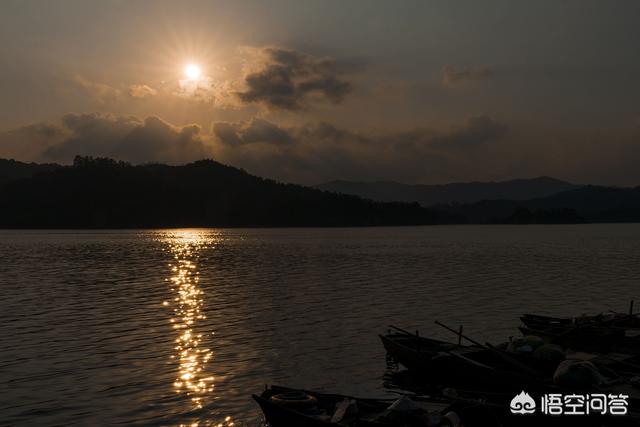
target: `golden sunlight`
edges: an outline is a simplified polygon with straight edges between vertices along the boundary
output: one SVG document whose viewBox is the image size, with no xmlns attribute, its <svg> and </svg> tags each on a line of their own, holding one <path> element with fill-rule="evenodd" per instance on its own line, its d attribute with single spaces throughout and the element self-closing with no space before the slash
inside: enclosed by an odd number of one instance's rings
<svg viewBox="0 0 640 427">
<path fill-rule="evenodd" d="M 208 246 L 208 241 L 197 231 L 186 230 L 173 232 L 168 240 L 169 250 L 173 256 L 173 262 L 169 264 L 172 273 L 169 279 L 172 285 L 171 289 L 174 294 L 173 302 L 164 301 L 163 305 L 169 305 L 173 306 L 174 317 L 170 321 L 177 335 L 175 339 L 175 355 L 171 357 L 178 362 L 176 377 L 173 386 L 177 393 L 184 393 L 192 402 L 195 408 L 202 409 L 205 398 L 209 397 L 214 388 L 214 377 L 207 372 L 213 355 L 212 350 L 202 346 L 205 332 L 201 330 L 200 322 L 207 318 L 202 311 L 204 300 L 204 293 L 199 284 L 199 275 L 196 262 L 200 251 Z"/>
<path fill-rule="evenodd" d="M 190 80 L 196 80 L 200 77 L 202 73 L 200 67 L 197 65 L 192 63 L 190 64 L 189 64 L 185 67 L 184 72 L 185 76 Z"/>
</svg>

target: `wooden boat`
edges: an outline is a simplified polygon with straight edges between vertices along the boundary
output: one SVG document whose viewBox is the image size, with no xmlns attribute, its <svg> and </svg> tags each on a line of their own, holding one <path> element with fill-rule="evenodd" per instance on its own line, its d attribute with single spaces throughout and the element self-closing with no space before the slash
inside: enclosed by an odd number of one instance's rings
<svg viewBox="0 0 640 427">
<path fill-rule="evenodd" d="M 453 411 L 451 402 L 445 399 L 422 397 L 416 400 L 403 397 L 395 401 L 391 400 L 365 399 L 341 395 L 294 389 L 278 386 L 271 386 L 259 395 L 253 395 L 254 400 L 258 403 L 270 427 L 412 427 L 463 426 L 461 416 Z M 477 404 L 469 407 L 469 416 L 473 415 L 477 420 L 481 406 Z M 485 425 L 464 419 L 464 426 Z M 490 416 L 489 412 L 484 412 L 483 417 Z"/>
<path fill-rule="evenodd" d="M 611 318 L 607 320 L 602 318 L 574 319 L 552 318 L 544 316 L 532 315 L 525 315 L 521 317 L 523 324 L 519 328 L 522 334 L 538 336 L 551 343 L 578 350 L 601 353 L 616 352 L 634 354 L 640 353 L 640 327 L 630 327 L 631 323 L 618 320 Z"/>
<path fill-rule="evenodd" d="M 530 334 L 534 333 L 538 335 L 557 342 L 583 346 L 588 344 L 593 348 L 595 343 L 605 351 L 624 345 L 629 348 L 640 349 L 640 339 L 630 339 L 640 335 L 640 318 L 637 314 L 633 314 L 633 301 L 628 314 L 612 312 L 574 317 L 561 318 L 534 314 L 525 314 L 521 316 L 522 325 L 520 329 L 523 333 Z"/>
<path fill-rule="evenodd" d="M 585 315 L 574 317 L 556 317 L 533 314 L 525 314 L 521 316 L 521 320 L 525 326 L 533 328 L 550 328 L 555 327 L 559 328 L 591 326 L 608 327 L 627 329 L 633 329 L 640 328 L 640 316 L 631 312 L 629 314 L 613 312 L 607 312 L 594 315 Z"/>
<path fill-rule="evenodd" d="M 561 362 L 567 359 L 588 362 L 594 365 L 609 382 L 632 382 L 633 377 L 640 377 L 640 356 L 621 353 L 608 353 L 604 354 L 577 352 L 554 345 L 545 344 L 542 339 L 535 337 L 520 338 L 495 347 L 476 343 L 472 345 L 455 344 L 424 337 L 399 330 L 400 332 L 379 336 L 391 360 L 402 365 L 419 377 L 417 383 L 426 383 L 432 386 L 448 386 L 487 390 L 517 390 L 525 386 L 530 390 L 540 390 L 552 387 L 553 377 Z"/>
<path fill-rule="evenodd" d="M 503 393 L 488 394 L 486 393 L 449 391 L 449 395 L 438 397 L 411 396 L 411 400 L 421 410 L 401 411 L 394 413 L 389 409 L 399 401 L 357 398 L 335 394 L 329 394 L 277 386 L 272 386 L 259 395 L 253 395 L 264 415 L 269 427 L 460 427 L 537 427 L 541 426 L 574 427 L 627 427 L 640 425 L 640 419 L 637 413 L 632 410 L 625 416 L 567 416 L 563 417 L 544 415 L 539 412 L 528 415 L 513 415 L 509 409 L 513 394 Z M 336 415 L 339 410 L 343 413 Z"/>
<path fill-rule="evenodd" d="M 433 384 L 445 386 L 461 386 L 467 388 L 510 390 L 518 390 L 525 385 L 529 385 L 532 389 L 543 385 L 545 381 L 549 381 L 559 361 L 539 360 L 523 355 L 509 354 L 505 349 L 506 345 L 495 347 L 455 344 L 401 332 L 379 336 L 389 356 L 408 369 Z"/>
</svg>

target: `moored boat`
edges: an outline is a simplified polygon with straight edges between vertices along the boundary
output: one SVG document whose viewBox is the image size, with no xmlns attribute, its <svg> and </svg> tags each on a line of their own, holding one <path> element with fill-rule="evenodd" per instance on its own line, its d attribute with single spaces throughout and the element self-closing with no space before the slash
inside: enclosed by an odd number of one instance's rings
<svg viewBox="0 0 640 427">
<path fill-rule="evenodd" d="M 527 313 L 519 317 L 525 326 L 533 328 L 545 328 L 556 327 L 560 328 L 582 326 L 591 326 L 612 327 L 626 329 L 630 329 L 640 328 L 640 320 L 639 313 L 634 314 L 631 308 L 629 313 L 607 312 L 594 315 L 582 315 L 574 317 L 557 317 Z"/>
<path fill-rule="evenodd" d="M 278 386 L 271 386 L 258 395 L 253 395 L 254 400 L 258 403 L 270 427 L 437 427 L 441 426 L 454 427 L 488 425 L 475 423 L 471 419 L 462 421 L 463 414 L 459 415 L 453 410 L 450 400 L 423 397 L 416 401 L 405 396 L 395 400 L 363 399 L 349 396 L 294 389 Z M 475 412 L 474 419 L 478 419 L 478 406 L 471 409 Z M 490 416 L 488 412 L 483 416 Z"/>
<path fill-rule="evenodd" d="M 638 314 L 633 312 L 633 301 L 630 301 L 629 313 L 620 313 L 612 311 L 593 315 L 582 315 L 574 317 L 556 317 L 527 313 L 520 317 L 522 324 L 519 329 L 523 334 L 540 336 L 550 342 L 580 350 L 594 351 L 603 353 L 608 352 L 619 352 L 636 353 L 640 352 L 640 318 Z"/>
<path fill-rule="evenodd" d="M 533 388 L 542 387 L 544 382 L 548 382 L 561 359 L 557 358 L 538 358 L 529 355 L 507 352 L 507 343 L 497 347 L 455 344 L 401 332 L 397 332 L 379 336 L 388 355 L 408 369 L 433 384 L 444 386 L 461 386 L 467 388 L 510 390 L 520 389 L 525 383 Z"/>
<path fill-rule="evenodd" d="M 528 319 L 526 324 L 523 319 L 523 324 L 518 328 L 523 335 L 542 337 L 545 341 L 575 350 L 602 353 L 614 352 L 636 354 L 640 354 L 640 328 L 628 328 L 614 325 L 606 325 L 590 322 L 573 324 L 561 322 L 533 322 Z"/>
</svg>

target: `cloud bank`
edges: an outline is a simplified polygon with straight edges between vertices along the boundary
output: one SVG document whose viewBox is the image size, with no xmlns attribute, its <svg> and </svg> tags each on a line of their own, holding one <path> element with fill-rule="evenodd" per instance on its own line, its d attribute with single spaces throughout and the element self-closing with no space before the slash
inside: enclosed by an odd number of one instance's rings
<svg viewBox="0 0 640 427">
<path fill-rule="evenodd" d="M 155 116 L 150 116 L 143 119 L 131 116 L 120 116 L 109 114 L 93 113 L 91 114 L 67 114 L 57 123 L 34 124 L 6 132 L 0 133 L 0 157 L 14 158 L 18 160 L 33 161 L 50 161 L 68 163 L 77 155 L 107 156 L 136 163 L 153 162 L 182 163 L 206 157 L 210 154 L 201 138 L 200 127 L 196 125 L 175 126 Z"/>
<path fill-rule="evenodd" d="M 176 126 L 156 116 L 141 117 L 94 113 L 90 114 L 67 114 L 58 123 L 39 123 L 0 133 L 0 157 L 26 161 L 70 163 L 75 155 L 106 156 L 135 163 L 158 162 L 178 164 L 208 157 L 244 169 L 254 174 L 289 182 L 312 184 L 338 179 L 365 181 L 387 180 L 414 183 L 440 183 L 479 180 L 483 181 L 547 175 L 582 183 L 637 185 L 640 180 L 637 164 L 640 160 L 638 145 L 640 131 L 595 134 L 572 130 L 527 128 L 506 124 L 487 115 L 472 116 L 460 123 L 446 128 L 418 127 L 397 130 L 359 131 L 321 122 L 293 125 L 283 125 L 258 117 L 247 120 L 214 122 L 206 133 L 197 125 Z M 602 150 L 602 144 L 606 139 L 608 150 Z"/>
</svg>

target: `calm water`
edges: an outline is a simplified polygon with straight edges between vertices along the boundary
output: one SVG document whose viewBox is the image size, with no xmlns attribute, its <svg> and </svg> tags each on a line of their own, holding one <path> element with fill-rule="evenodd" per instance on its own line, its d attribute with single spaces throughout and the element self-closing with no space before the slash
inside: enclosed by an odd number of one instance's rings
<svg viewBox="0 0 640 427">
<path fill-rule="evenodd" d="M 452 336 L 432 323 L 435 318 L 455 326 L 463 324 L 467 333 L 481 340 L 499 341 L 517 333 L 518 315 L 525 310 L 553 314 L 576 314 L 610 309 L 625 310 L 630 298 L 640 299 L 640 225 L 582 225 L 574 226 L 475 226 L 359 229 L 263 229 L 66 232 L 0 231 L 0 425 L 97 425 L 112 424 L 171 425 L 256 425 L 260 415 L 249 396 L 268 382 L 361 395 L 389 396 L 382 385 L 386 357 L 376 335 L 392 323 L 444 338 Z"/>
</svg>

